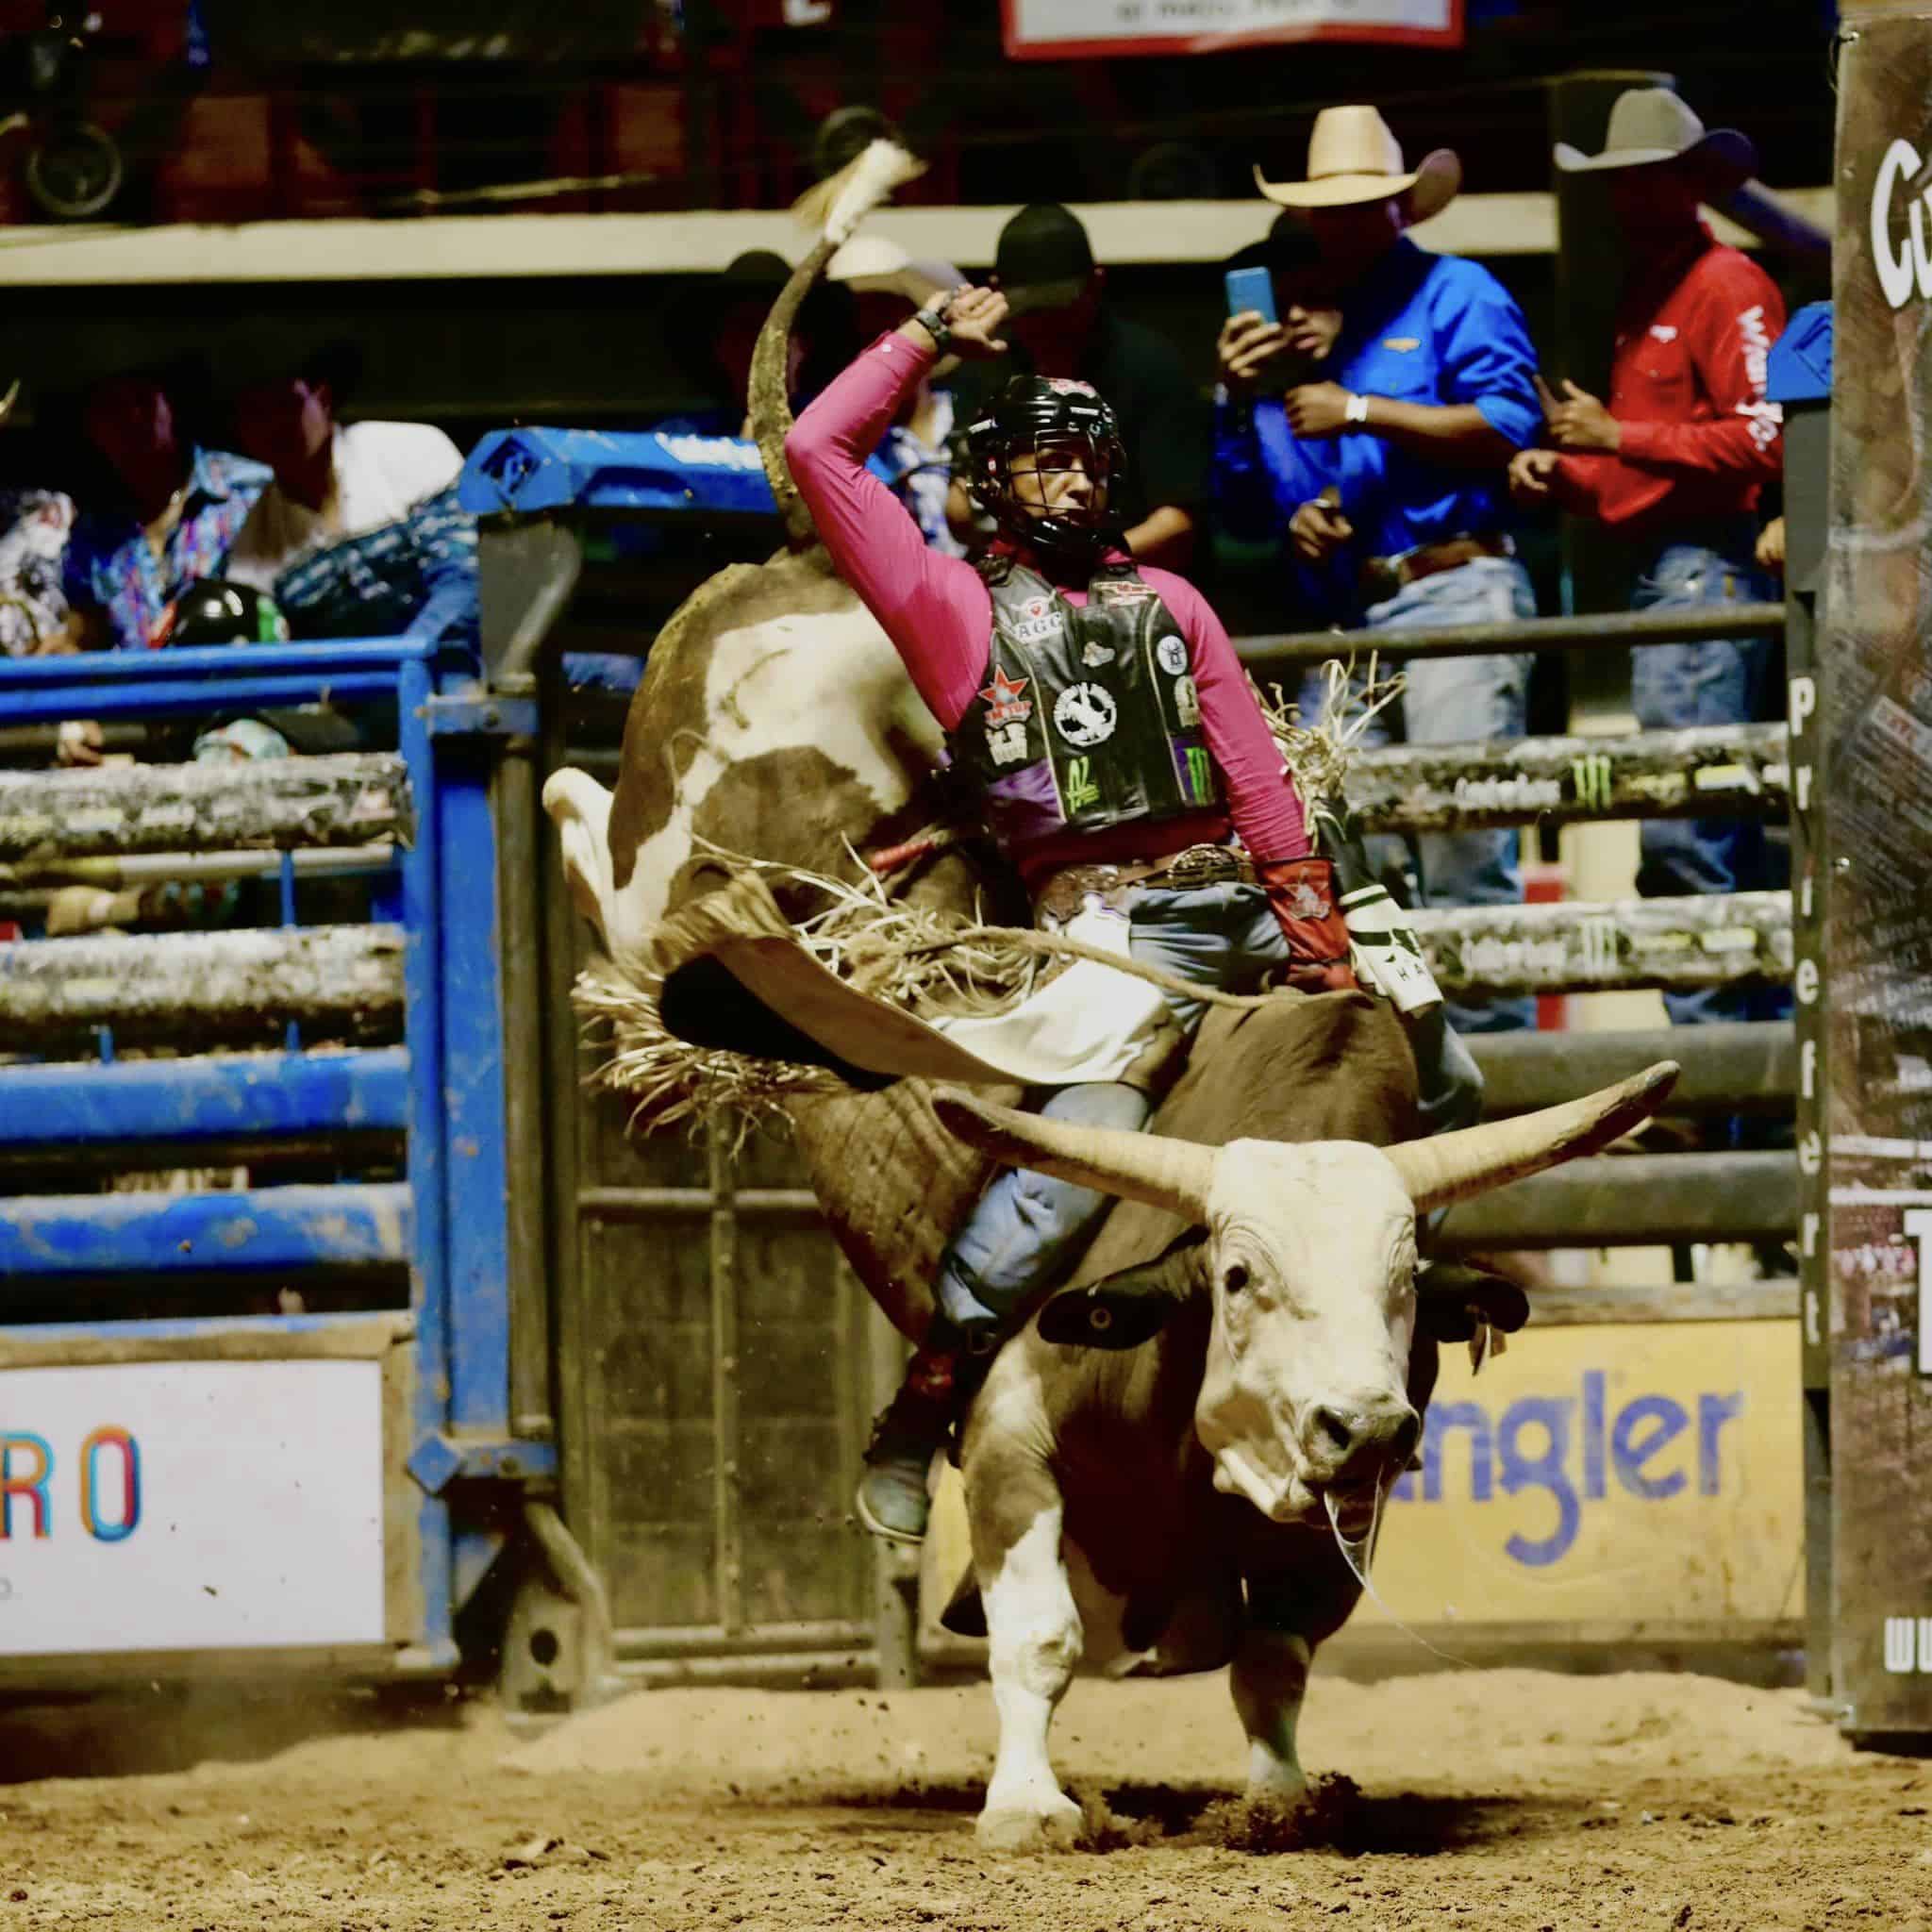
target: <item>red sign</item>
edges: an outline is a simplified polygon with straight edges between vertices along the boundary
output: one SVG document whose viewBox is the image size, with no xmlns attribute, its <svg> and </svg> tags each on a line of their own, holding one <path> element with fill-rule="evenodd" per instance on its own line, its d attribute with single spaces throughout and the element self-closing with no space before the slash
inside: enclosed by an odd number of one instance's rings
<svg viewBox="0 0 1932 1932">
<path fill-rule="evenodd" d="M 1463 0 L 1002 0 L 1005 53 L 1011 58 L 1035 59 L 1210 53 L 1255 45 L 1323 40 L 1459 47 L 1463 38 Z"/>
</svg>

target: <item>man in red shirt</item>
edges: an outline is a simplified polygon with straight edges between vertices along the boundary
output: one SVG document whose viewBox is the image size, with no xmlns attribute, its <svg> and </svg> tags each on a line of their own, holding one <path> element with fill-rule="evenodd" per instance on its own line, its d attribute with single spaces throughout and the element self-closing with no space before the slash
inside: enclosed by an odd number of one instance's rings
<svg viewBox="0 0 1932 1932">
<path fill-rule="evenodd" d="M 1699 216 L 1702 202 L 1720 202 L 1754 172 L 1757 155 L 1748 138 L 1733 130 L 1706 131 L 1691 109 L 1666 88 L 1626 91 L 1612 107 L 1604 153 L 1590 157 L 1558 142 L 1555 160 L 1566 172 L 1609 172 L 1613 210 L 1631 264 L 1618 316 L 1608 406 L 1567 380 L 1560 398 L 1544 389 L 1548 446 L 1521 452 L 1510 465 L 1511 490 L 1522 504 L 1550 503 L 1598 519 L 1635 545 L 1640 574 L 1632 608 L 1665 608 L 1774 598 L 1777 589 L 1756 564 L 1761 492 L 1782 474 L 1781 410 L 1766 399 L 1767 356 L 1785 325 L 1784 302 L 1772 279 L 1744 254 L 1717 242 Z M 1744 723 L 1778 713 L 1771 683 L 1772 639 L 1641 646 L 1633 651 L 1633 704 L 1640 725 L 1649 730 Z M 1784 884 L 1782 858 L 1755 822 L 1648 820 L 1643 824 L 1639 891 L 1662 896 L 1771 889 Z M 1790 1010 L 1788 991 L 1723 990 L 1664 995 L 1674 1023 L 1781 1017 Z"/>
</svg>

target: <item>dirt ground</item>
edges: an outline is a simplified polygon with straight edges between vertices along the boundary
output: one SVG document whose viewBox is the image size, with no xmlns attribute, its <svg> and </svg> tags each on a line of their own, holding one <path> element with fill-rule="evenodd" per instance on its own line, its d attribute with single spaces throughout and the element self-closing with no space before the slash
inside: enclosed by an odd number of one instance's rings
<svg viewBox="0 0 1932 1932">
<path fill-rule="evenodd" d="M 1088 1806 L 1093 1848 L 1049 1858 L 1005 1860 L 979 1853 L 971 1827 L 991 1756 L 992 1712 L 985 1686 L 905 1691 L 646 1690 L 531 1738 L 475 1704 L 397 1719 L 365 1702 L 321 1707 L 150 1698 L 140 1707 L 12 1711 L 0 1720 L 0 1927 L 311 1928 L 768 1928 L 931 1926 L 945 1932 L 1185 1932 L 1259 1927 L 1697 1928 L 1932 1927 L 1932 1762 L 1854 1754 L 1790 1692 L 1664 1674 L 1569 1678 L 1521 1671 L 1462 1671 L 1366 1686 L 1317 1676 L 1303 1724 L 1303 1756 L 1322 1796 L 1298 1822 L 1253 1817 L 1236 1797 L 1243 1750 L 1223 1680 L 1075 1685 L 1056 1729 L 1062 1779 Z"/>
</svg>

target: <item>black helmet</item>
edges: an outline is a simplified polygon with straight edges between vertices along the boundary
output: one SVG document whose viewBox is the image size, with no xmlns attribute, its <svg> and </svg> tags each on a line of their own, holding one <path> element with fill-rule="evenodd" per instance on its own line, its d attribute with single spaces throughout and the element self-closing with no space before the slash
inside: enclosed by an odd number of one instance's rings
<svg viewBox="0 0 1932 1932">
<path fill-rule="evenodd" d="M 163 616 L 153 641 L 156 644 L 182 647 L 281 641 L 290 638 L 289 625 L 271 597 L 249 587 L 217 579 L 199 579 L 187 584 Z"/>
<path fill-rule="evenodd" d="M 1069 378 L 1020 375 L 1008 381 L 985 415 L 966 431 L 966 485 L 971 495 L 1009 540 L 1076 564 L 1092 564 L 1108 545 L 1118 542 L 1124 525 L 1116 508 L 1126 460 L 1112 410 L 1089 384 Z M 1041 473 L 1060 468 L 1067 453 L 1077 453 L 1095 487 L 1091 505 L 1045 514 L 1020 499 L 1013 489 L 1013 458 L 1029 454 Z"/>
</svg>

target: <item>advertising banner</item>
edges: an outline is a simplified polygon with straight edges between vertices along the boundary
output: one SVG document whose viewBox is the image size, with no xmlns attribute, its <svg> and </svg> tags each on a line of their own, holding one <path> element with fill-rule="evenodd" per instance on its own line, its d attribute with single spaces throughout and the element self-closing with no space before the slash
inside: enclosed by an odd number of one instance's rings
<svg viewBox="0 0 1932 1932">
<path fill-rule="evenodd" d="M 1391 1493 L 1372 1576 L 1389 1610 L 1407 1623 L 1440 1632 L 1460 1624 L 1702 1630 L 1713 1636 L 1803 1616 L 1803 1513 L 1796 1323 L 1773 1321 L 1528 1328 L 1473 1377 L 1466 1350 L 1443 1350 L 1441 1376 L 1427 1414 L 1422 1470 L 1406 1475 Z M 1350 1628 L 1387 1623 L 1375 1606 L 1364 1603 Z"/>
<path fill-rule="evenodd" d="M 1816 874 L 1793 884 L 1823 900 L 1822 957 L 1798 960 L 1795 995 L 1825 1015 L 1824 1129 L 1799 1146 L 1800 1163 L 1824 1179 L 1832 1500 L 1832 1692 L 1854 1733 L 1932 1732 L 1932 1502 L 1919 1470 L 1932 1426 L 1932 579 L 1926 558 L 1932 487 L 1924 458 L 1932 430 L 1932 261 L 1927 249 L 1926 155 L 1932 154 L 1932 24 L 1919 16 L 1848 23 L 1839 72 L 1830 510 L 1811 772 L 1823 821 Z"/>
<path fill-rule="evenodd" d="M 1458 46 L 1463 39 L 1462 0 L 1003 0 L 1004 43 L 1008 58 L 1039 59 L 1208 53 L 1261 44 L 1319 40 Z"/>
<path fill-rule="evenodd" d="M 0 1653 L 13 1657 L 382 1642 L 385 1636 L 381 1363 L 333 1360 L 193 1361 L 25 1368 L 0 1372 Z"/>
</svg>

